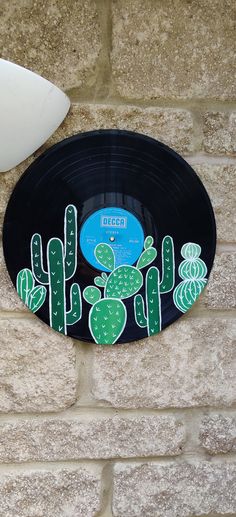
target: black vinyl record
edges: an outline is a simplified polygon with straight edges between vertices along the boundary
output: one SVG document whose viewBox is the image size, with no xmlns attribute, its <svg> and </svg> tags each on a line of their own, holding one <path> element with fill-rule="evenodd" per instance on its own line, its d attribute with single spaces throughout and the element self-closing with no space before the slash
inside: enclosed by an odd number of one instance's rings
<svg viewBox="0 0 236 517">
<path fill-rule="evenodd" d="M 42 320 L 56 330 L 76 339 L 104 344 L 124 343 L 155 334 L 172 323 L 190 308 L 206 285 L 214 260 L 216 241 L 215 219 L 207 192 L 193 169 L 174 151 L 156 140 L 134 132 L 115 130 L 100 130 L 76 135 L 55 145 L 40 156 L 25 172 L 18 182 L 10 198 L 5 215 L 3 234 L 4 257 L 11 279 L 23 301 Z"/>
</svg>

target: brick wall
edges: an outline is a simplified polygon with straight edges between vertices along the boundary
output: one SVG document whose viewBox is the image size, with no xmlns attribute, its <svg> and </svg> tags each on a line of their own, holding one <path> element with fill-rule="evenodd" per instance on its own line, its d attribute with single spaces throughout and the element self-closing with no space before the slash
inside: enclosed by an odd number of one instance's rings
<svg viewBox="0 0 236 517">
<path fill-rule="evenodd" d="M 191 311 L 161 334 L 134 344 L 108 348 L 83 344 L 58 335 L 43 324 L 22 305 L 9 281 L 1 252 L 0 265 L 0 517 L 155 517 L 232 516 L 236 514 L 236 427 L 235 410 L 236 398 L 235 295 L 236 235 L 235 231 L 236 177 L 235 141 L 236 127 L 235 93 L 233 79 L 234 36 L 233 32 L 234 0 L 34 0 L 1 0 L 0 5 L 0 54 L 41 74 L 65 90 L 73 102 L 70 114 L 44 148 L 76 132 L 97 128 L 125 128 L 151 135 L 168 144 L 182 154 L 196 170 L 208 190 L 215 210 L 218 232 L 217 256 L 208 287 Z M 12 171 L 0 175 L 0 217 L 1 223 L 10 193 L 17 180 L 33 158 Z"/>
</svg>

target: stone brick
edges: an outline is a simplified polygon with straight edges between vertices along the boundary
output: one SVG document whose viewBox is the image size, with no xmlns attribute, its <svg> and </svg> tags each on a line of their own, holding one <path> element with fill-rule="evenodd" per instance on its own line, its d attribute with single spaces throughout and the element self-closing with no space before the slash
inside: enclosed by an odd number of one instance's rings
<svg viewBox="0 0 236 517">
<path fill-rule="evenodd" d="M 0 173 L 0 214 L 3 215 L 4 213 L 12 191 L 20 177 L 27 166 L 32 160 L 27 160 L 24 162 L 19 166 L 6 173 Z"/>
<path fill-rule="evenodd" d="M 0 303 L 0 310 L 4 311 L 13 310 L 27 310 L 25 306 L 17 294 L 16 290 L 13 285 L 8 274 L 5 263 L 1 243 L 0 246 L 0 286 L 1 290 Z"/>
<path fill-rule="evenodd" d="M 234 319 L 224 319 L 183 317 L 160 334 L 135 343 L 110 347 L 102 347 L 94 345 L 93 369 L 92 374 L 93 379 L 92 392 L 96 399 L 116 407 L 153 407 L 157 408 L 172 407 L 216 406 L 221 405 L 229 406 L 236 401 L 236 380 L 233 367 L 236 359 L 236 349 L 234 341 L 236 334 L 236 323 Z"/>
<path fill-rule="evenodd" d="M 87 131 L 97 129 L 111 128 L 124 129 L 144 133 L 159 140 L 181 152 L 187 153 L 193 151 L 193 120 L 190 112 L 183 109 L 178 109 L 144 108 L 131 106 L 84 104 L 78 105 L 74 104 L 63 123 L 47 144 L 47 146 L 71 135 L 81 131 Z"/>
<path fill-rule="evenodd" d="M 185 433 L 183 424 L 171 416 L 139 416 L 129 418 L 116 416 L 112 418 L 86 418 L 82 417 L 63 419 L 25 420 L 12 423 L 5 422 L 0 425 L 0 462 L 35 461 L 74 460 L 82 458 L 90 458 L 97 459 L 102 458 L 171 455 L 181 454 L 183 444 L 185 440 Z"/>
<path fill-rule="evenodd" d="M 37 0 L 37 2 L 21 0 L 12 0 L 10 4 L 7 0 L 2 0 L 0 8 L 0 39 L 1 57 L 26 67 L 52 81 L 62 88 L 82 87 L 86 84 L 90 86 L 94 85 L 96 80 L 96 63 L 101 47 L 101 31 L 99 24 L 95 0 L 76 0 L 72 2 L 65 0 L 56 1 L 52 0 Z"/>
<path fill-rule="evenodd" d="M 214 309 L 221 308 L 225 309 L 230 308 L 236 308 L 236 253 L 223 253 L 219 255 L 216 255 L 214 264 L 213 269 L 211 273 L 209 282 L 207 287 L 205 291 L 204 301 L 207 306 Z"/>
<path fill-rule="evenodd" d="M 26 472 L 1 474 L 0 479 L 0 513 L 1 517 L 86 517 L 95 517 L 100 508 L 100 476 L 98 471 L 82 467 L 74 469 L 57 469 L 52 471 L 31 469 Z"/>
<path fill-rule="evenodd" d="M 35 318 L 30 320 L 0 320 L 0 369 L 1 373 L 0 382 L 0 412 L 55 411 L 67 407 L 73 404 L 75 400 L 76 384 L 75 358 L 72 340 L 57 333 Z"/>
<path fill-rule="evenodd" d="M 236 510 L 236 464 L 211 464 L 207 462 L 192 464 L 185 463 L 177 464 L 117 464 L 114 470 L 114 480 L 113 513 L 114 517 L 169 517 L 198 517 L 209 514 L 226 515 L 233 515 Z"/>
<path fill-rule="evenodd" d="M 236 242 L 236 235 L 235 231 L 236 223 L 236 215 L 235 211 L 236 201 L 236 165 L 215 165 L 199 164 L 193 166 L 203 183 L 210 197 L 214 209 L 216 220 L 218 240 L 232 242 Z"/>
<path fill-rule="evenodd" d="M 227 6 L 219 0 L 210 0 L 206 2 L 184 2 L 180 0 L 175 1 L 174 8 L 172 0 L 136 0 L 136 2 L 127 2 L 127 0 L 115 0 L 113 4 L 113 38 L 112 65 L 114 86 L 122 96 L 133 98 L 196 98 L 234 99 L 236 94 L 232 77 L 232 71 L 234 67 L 234 33 L 233 22 L 234 0 L 227 0 Z"/>
<path fill-rule="evenodd" d="M 219 414 L 212 416 L 206 416 L 203 420 L 201 424 L 199 437 L 201 445 L 211 454 L 226 453 L 232 452 L 236 452 L 236 418 L 229 416 L 224 416 Z"/>
<path fill-rule="evenodd" d="M 235 154 L 236 150 L 236 112 L 231 113 L 217 112 L 208 112 L 204 114 L 203 121 L 203 146 L 205 151 L 212 154 L 230 155 Z"/>
</svg>

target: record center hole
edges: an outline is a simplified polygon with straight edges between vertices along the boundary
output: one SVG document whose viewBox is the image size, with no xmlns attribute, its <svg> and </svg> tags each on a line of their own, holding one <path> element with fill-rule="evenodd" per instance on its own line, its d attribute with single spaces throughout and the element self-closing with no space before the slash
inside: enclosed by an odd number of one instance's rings
<svg viewBox="0 0 236 517">
<path fill-rule="evenodd" d="M 115 237 L 114 236 L 110 236 L 109 240 L 112 242 L 116 241 L 115 240 Z"/>
</svg>

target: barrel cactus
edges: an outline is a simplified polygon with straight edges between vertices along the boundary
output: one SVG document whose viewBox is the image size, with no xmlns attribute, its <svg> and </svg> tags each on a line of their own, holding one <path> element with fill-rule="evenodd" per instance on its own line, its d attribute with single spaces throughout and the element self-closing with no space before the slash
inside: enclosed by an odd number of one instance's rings
<svg viewBox="0 0 236 517">
<path fill-rule="evenodd" d="M 145 239 L 144 249 L 138 260 L 136 267 L 128 265 L 122 265 L 116 268 L 115 265 L 115 255 L 111 246 L 105 243 L 98 244 L 95 249 L 94 253 L 97 260 L 102 266 L 111 271 L 109 274 L 104 272 L 99 276 L 95 277 L 94 282 L 96 287 L 88 285 L 83 292 L 83 296 L 86 301 L 92 305 L 89 315 L 89 325 L 90 331 L 96 343 L 101 344 L 114 344 L 119 338 L 125 328 L 127 317 L 127 313 L 126 308 L 122 300 L 133 296 L 139 291 L 143 284 L 143 276 L 140 270 L 151 263 L 155 259 L 157 254 L 156 249 L 152 247 L 153 242 L 153 238 L 149 236 Z M 101 299 L 101 292 L 98 287 L 104 288 L 104 297 Z"/>
<path fill-rule="evenodd" d="M 179 275 L 183 280 L 177 286 L 174 291 L 173 296 L 174 303 L 177 308 L 184 313 L 190 308 L 200 295 L 207 282 L 206 276 L 207 272 L 207 268 L 205 262 L 199 258 L 201 253 L 201 248 L 198 244 L 189 242 L 183 245 L 181 249 L 181 254 L 184 259 L 181 263 L 178 270 Z"/>
</svg>

